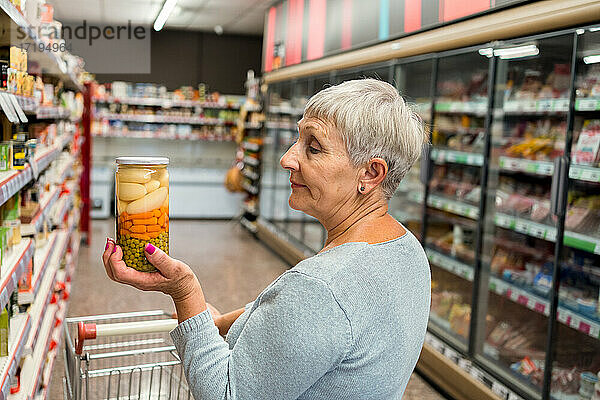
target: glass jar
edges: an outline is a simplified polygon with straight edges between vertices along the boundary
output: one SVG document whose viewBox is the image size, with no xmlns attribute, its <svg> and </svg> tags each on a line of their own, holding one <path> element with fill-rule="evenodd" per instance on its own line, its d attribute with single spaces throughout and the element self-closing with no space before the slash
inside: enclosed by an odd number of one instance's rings
<svg viewBox="0 0 600 400">
<path fill-rule="evenodd" d="M 124 260 L 127 266 L 143 272 L 153 272 L 157 270 L 147 260 L 144 253 L 145 245 L 150 243 L 169 254 L 169 175 L 167 167 L 170 159 L 163 157 L 119 157 L 115 160 L 117 164 L 116 177 L 116 232 L 117 244 L 122 248 Z"/>
</svg>

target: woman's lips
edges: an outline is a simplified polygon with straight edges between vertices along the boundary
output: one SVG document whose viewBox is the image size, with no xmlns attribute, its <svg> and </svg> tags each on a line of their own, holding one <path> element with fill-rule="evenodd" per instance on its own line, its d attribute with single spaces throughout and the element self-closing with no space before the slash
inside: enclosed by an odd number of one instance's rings
<svg viewBox="0 0 600 400">
<path fill-rule="evenodd" d="M 291 182 L 291 188 L 299 188 L 306 187 L 305 185 L 295 184 L 297 183 Z"/>
</svg>

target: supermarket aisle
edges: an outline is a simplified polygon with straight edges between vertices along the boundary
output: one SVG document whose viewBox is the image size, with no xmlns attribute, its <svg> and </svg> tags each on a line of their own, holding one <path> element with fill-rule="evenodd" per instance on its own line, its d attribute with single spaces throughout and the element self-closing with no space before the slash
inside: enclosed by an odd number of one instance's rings
<svg viewBox="0 0 600 400">
<path fill-rule="evenodd" d="M 235 222 L 195 221 L 171 221 L 171 244 L 172 254 L 191 265 L 203 286 L 207 300 L 222 311 L 228 311 L 242 306 L 256 297 L 265 286 L 288 268 L 283 261 L 254 239 Z M 78 266 L 73 282 L 73 288 L 69 305 L 69 315 L 74 316 L 133 311 L 156 309 L 173 310 L 171 300 L 163 294 L 142 292 L 127 286 L 114 283 L 107 278 L 100 259 L 107 235 L 114 231 L 113 219 L 105 221 L 93 221 L 92 243 L 89 248 L 82 247 Z M 414 373 L 404 399 L 428 399 L 435 400 L 443 398 Z M 51 399 L 62 399 L 62 378 L 64 369 L 62 361 L 59 359 L 53 373 Z"/>
</svg>

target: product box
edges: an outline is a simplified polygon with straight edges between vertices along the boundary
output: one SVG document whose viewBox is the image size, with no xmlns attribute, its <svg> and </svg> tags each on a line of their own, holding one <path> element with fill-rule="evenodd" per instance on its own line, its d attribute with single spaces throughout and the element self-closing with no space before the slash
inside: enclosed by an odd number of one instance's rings
<svg viewBox="0 0 600 400">
<path fill-rule="evenodd" d="M 17 70 L 18 70 L 21 64 L 20 58 L 21 56 L 21 52 L 19 48 L 15 46 L 11 46 L 9 51 L 10 57 L 10 68 Z"/>
<path fill-rule="evenodd" d="M 21 242 L 22 238 L 21 233 L 21 223 L 20 219 L 12 219 L 3 221 L 3 227 L 10 229 L 9 236 L 8 246 L 13 246 L 17 245 Z"/>
<path fill-rule="evenodd" d="M 8 357 L 8 350 L 9 328 L 9 317 L 8 312 L 5 307 L 0 314 L 0 357 Z"/>
<path fill-rule="evenodd" d="M 0 172 L 2 172 L 6 171 L 10 169 L 10 158 L 11 146 L 10 142 L 1 142 L 0 145 Z"/>
<path fill-rule="evenodd" d="M 28 292 L 32 287 L 33 265 L 32 261 L 30 261 L 27 266 L 26 265 L 25 271 L 19 281 L 19 292 Z"/>
<path fill-rule="evenodd" d="M 17 193 L 9 199 L 4 205 L 3 209 L 4 211 L 2 216 L 3 220 L 12 220 L 19 219 L 20 215 L 20 193 Z"/>
<path fill-rule="evenodd" d="M 7 73 L 7 88 L 8 92 L 13 93 L 17 93 L 18 81 L 17 75 L 18 73 L 17 69 L 12 68 L 8 68 Z"/>
<path fill-rule="evenodd" d="M 8 88 L 8 76 L 9 62 L 5 60 L 0 60 L 0 89 L 5 90 L 9 89 Z"/>
</svg>

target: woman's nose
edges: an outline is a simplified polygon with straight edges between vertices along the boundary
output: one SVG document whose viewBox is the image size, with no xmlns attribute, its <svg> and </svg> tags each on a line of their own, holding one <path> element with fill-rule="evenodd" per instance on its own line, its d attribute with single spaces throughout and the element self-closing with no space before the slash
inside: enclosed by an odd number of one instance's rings
<svg viewBox="0 0 600 400">
<path fill-rule="evenodd" d="M 295 171 L 299 170 L 297 152 L 298 142 L 293 144 L 281 158 L 280 161 L 281 166 L 285 169 Z"/>
</svg>

